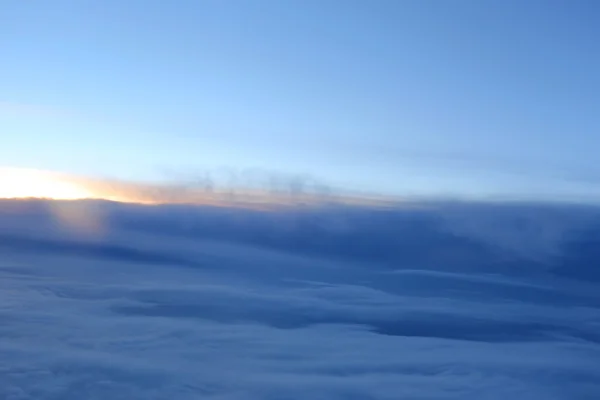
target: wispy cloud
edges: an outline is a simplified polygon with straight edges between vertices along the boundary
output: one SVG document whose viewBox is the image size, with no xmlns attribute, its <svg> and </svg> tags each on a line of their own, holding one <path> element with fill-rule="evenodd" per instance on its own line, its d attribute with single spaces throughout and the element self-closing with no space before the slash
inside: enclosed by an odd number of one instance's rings
<svg viewBox="0 0 600 400">
<path fill-rule="evenodd" d="M 81 193 L 87 193 L 84 197 L 124 202 L 148 204 L 191 204 L 236 207 L 264 208 L 304 204 L 309 205 L 320 205 L 325 203 L 378 205 L 383 207 L 398 203 L 401 198 L 368 193 L 360 193 L 343 190 L 326 185 L 311 177 L 288 175 L 259 171 L 247 172 L 249 171 L 236 172 L 228 169 L 227 174 L 202 173 L 183 178 L 179 177 L 168 180 L 149 182 L 141 182 L 99 178 L 60 173 L 39 172 L 41 181 L 43 176 L 54 176 L 56 181 L 69 184 L 79 188 Z M 26 170 L 4 168 L 5 175 L 16 174 Z M 31 193 L 39 193 L 35 188 L 31 188 Z M 28 192 L 25 187 L 22 192 Z"/>
</svg>

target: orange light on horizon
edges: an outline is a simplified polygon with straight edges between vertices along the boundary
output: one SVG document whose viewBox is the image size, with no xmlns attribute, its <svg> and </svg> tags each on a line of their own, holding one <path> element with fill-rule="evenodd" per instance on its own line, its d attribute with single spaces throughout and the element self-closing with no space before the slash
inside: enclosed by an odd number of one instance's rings
<svg viewBox="0 0 600 400">
<path fill-rule="evenodd" d="M 33 169 L 9 168 L 0 168 L 0 198 L 10 199 L 31 198 L 39 198 L 59 200 L 73 200 L 95 198 L 94 194 L 86 187 L 59 174 Z"/>
<path fill-rule="evenodd" d="M 147 204 L 187 203 L 194 204 L 220 203 L 220 199 L 208 199 L 200 193 L 182 193 L 166 186 L 92 178 L 65 174 L 42 170 L 10 167 L 0 167 L 0 199 L 36 199 L 59 200 L 77 200 L 94 199 L 128 203 Z"/>
<path fill-rule="evenodd" d="M 149 205 L 174 204 L 207 205 L 211 206 L 255 208 L 268 210 L 300 204 L 309 205 L 317 205 L 324 201 L 335 201 L 339 203 L 360 205 L 383 206 L 397 203 L 391 199 L 373 197 L 344 195 L 326 199 L 310 194 L 299 194 L 273 193 L 245 188 L 225 188 L 233 190 L 208 191 L 200 187 L 172 184 L 158 184 L 133 182 L 87 177 L 33 169 L 0 167 L 0 199 L 22 199 L 33 198 L 55 200 L 81 200 L 90 199 L 105 200 L 124 203 L 132 203 Z"/>
</svg>

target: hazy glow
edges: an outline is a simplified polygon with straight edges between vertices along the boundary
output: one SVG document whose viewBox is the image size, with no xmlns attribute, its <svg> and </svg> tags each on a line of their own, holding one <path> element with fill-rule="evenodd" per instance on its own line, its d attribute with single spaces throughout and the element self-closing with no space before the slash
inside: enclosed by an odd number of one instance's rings
<svg viewBox="0 0 600 400">
<path fill-rule="evenodd" d="M 44 171 L 26 169 L 10 168 L 4 168 L 0 170 L 0 198 L 43 198 L 61 200 L 70 200 L 90 198 L 93 197 L 91 192 L 81 185 L 57 174 Z"/>
<path fill-rule="evenodd" d="M 10 168 L 0 168 L 0 199 L 13 199 L 36 198 L 59 200 L 99 199 L 120 202 L 146 204 L 188 204 L 269 209 L 274 207 L 301 204 L 319 204 L 324 201 L 352 204 L 366 204 L 383 206 L 397 202 L 390 199 L 366 196 L 336 195 L 327 198 L 308 193 L 289 193 L 239 187 L 225 187 L 219 190 L 207 190 L 201 186 L 170 184 L 155 184 L 110 180 L 71 175 L 32 169 Z"/>
</svg>

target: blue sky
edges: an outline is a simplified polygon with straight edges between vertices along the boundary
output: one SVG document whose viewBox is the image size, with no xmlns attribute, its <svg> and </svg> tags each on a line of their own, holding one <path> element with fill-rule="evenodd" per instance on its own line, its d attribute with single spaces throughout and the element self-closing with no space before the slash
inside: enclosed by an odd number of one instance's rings
<svg viewBox="0 0 600 400">
<path fill-rule="evenodd" d="M 163 178 L 223 166 L 240 169 L 257 167 L 277 172 L 308 174 L 332 184 L 354 189 L 400 194 L 516 195 L 540 197 L 587 196 L 600 198 L 600 165 L 597 161 L 600 138 L 600 8 L 596 1 L 364 1 L 304 0 L 269 1 L 131 0 L 78 1 L 8 0 L 1 3 L 0 44 L 0 107 L 1 163 L 8 166 L 41 168 L 106 177 L 143 180 Z"/>
</svg>

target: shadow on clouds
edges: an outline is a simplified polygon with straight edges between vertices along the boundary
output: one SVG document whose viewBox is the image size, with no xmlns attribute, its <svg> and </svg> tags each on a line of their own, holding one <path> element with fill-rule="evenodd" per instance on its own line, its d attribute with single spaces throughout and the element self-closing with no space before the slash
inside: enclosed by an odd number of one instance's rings
<svg viewBox="0 0 600 400">
<path fill-rule="evenodd" d="M 89 202 L 97 213 L 101 209 L 102 223 L 108 234 L 134 232 L 173 239 L 182 238 L 199 241 L 208 240 L 274 250 L 289 254 L 348 262 L 385 270 L 408 269 L 447 271 L 496 272 L 516 275 L 550 271 L 561 276 L 596 281 L 600 280 L 600 213 L 597 208 L 583 206 L 514 204 L 424 203 L 422 207 L 404 207 L 401 203 L 394 209 L 339 204 L 305 207 L 299 206 L 273 210 L 254 210 L 242 208 L 174 205 L 147 206 L 102 202 Z M 74 238 L 30 238 L 25 234 L 16 234 L 10 230 L 10 223 L 4 223 L 8 227 L 0 240 L 6 246 L 32 251 L 69 253 L 93 257 L 119 259 L 125 261 L 196 266 L 195 260 L 179 254 L 133 248 L 125 242 L 109 243 L 99 240 L 84 242 Z M 53 216 L 54 208 L 32 200 L 29 207 L 20 209 L 19 221 L 26 224 L 45 224 L 51 229 L 69 229 L 69 225 L 58 227 Z M 14 218 L 14 213 L 5 212 L 0 218 Z"/>
</svg>

